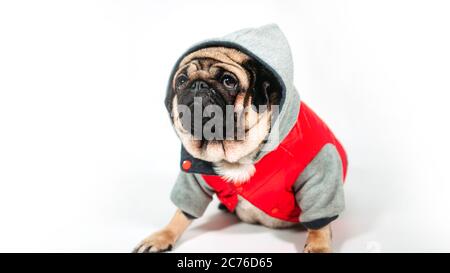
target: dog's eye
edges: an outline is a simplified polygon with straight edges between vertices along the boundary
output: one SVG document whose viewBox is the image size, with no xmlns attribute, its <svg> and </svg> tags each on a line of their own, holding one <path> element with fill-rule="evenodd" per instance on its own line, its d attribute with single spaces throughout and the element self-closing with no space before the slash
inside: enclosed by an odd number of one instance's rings
<svg viewBox="0 0 450 273">
<path fill-rule="evenodd" d="M 222 84 L 227 88 L 233 90 L 237 88 L 238 84 L 238 83 L 235 77 L 229 73 L 225 73 L 222 77 Z"/>
<path fill-rule="evenodd" d="M 177 88 L 184 84 L 184 83 L 188 81 L 188 79 L 186 75 L 182 74 L 180 75 L 179 75 L 176 81 L 176 86 Z"/>
</svg>

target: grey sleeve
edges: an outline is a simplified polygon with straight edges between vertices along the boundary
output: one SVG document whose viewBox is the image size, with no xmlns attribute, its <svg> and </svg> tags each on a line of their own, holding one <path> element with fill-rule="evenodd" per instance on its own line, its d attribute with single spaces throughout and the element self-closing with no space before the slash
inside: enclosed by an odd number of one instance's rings
<svg viewBox="0 0 450 273">
<path fill-rule="evenodd" d="M 343 186 L 343 168 L 340 156 L 336 148 L 333 144 L 326 144 L 301 174 L 294 185 L 294 190 L 297 203 L 301 209 L 300 222 L 306 227 L 312 229 L 318 229 L 326 225 L 337 218 L 340 213 L 344 210 L 345 204 Z"/>
<path fill-rule="evenodd" d="M 175 206 L 176 206 L 185 213 L 196 218 L 201 217 L 205 211 L 212 199 L 214 192 L 211 187 L 209 187 L 200 175 L 182 172 L 180 171 L 173 188 L 171 194 L 171 199 Z"/>
</svg>

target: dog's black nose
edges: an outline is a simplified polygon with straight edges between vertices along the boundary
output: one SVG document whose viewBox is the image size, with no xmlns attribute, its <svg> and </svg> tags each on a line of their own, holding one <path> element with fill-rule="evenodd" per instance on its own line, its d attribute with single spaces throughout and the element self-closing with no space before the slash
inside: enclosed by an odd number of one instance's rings
<svg viewBox="0 0 450 273">
<path fill-rule="evenodd" d="M 209 89 L 209 85 L 205 82 L 201 80 L 196 80 L 198 81 L 193 82 L 190 89 L 195 92 L 202 90 Z"/>
</svg>

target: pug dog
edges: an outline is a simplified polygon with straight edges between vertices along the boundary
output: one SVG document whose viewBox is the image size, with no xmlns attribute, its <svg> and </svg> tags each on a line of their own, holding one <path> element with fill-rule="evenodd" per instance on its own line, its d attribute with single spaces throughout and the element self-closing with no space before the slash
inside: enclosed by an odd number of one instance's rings
<svg viewBox="0 0 450 273">
<path fill-rule="evenodd" d="M 245 223 L 259 224 L 272 228 L 287 228 L 300 224 L 306 227 L 308 233 L 304 253 L 331 252 L 331 224 L 344 209 L 343 185 L 347 167 L 347 158 L 343 147 L 323 121 L 301 100 L 293 84 L 292 56 L 285 37 L 277 25 L 270 25 L 255 29 L 245 29 L 221 38 L 201 43 L 188 50 L 178 61 L 171 75 L 165 101 L 172 125 L 182 144 L 180 165 L 181 169 L 170 197 L 178 209 L 168 225 L 144 239 L 133 251 L 140 253 L 169 251 L 194 219 L 201 217 L 215 194 L 223 207 L 233 213 Z"/>
</svg>

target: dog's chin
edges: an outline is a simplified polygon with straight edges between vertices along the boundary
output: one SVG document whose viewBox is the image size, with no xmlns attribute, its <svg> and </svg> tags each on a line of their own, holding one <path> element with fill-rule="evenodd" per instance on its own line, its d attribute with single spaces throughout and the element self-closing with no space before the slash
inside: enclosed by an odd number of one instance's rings
<svg viewBox="0 0 450 273">
<path fill-rule="evenodd" d="M 193 157 L 213 163 L 243 163 L 247 164 L 260 149 L 264 140 L 266 137 L 269 130 L 267 127 L 265 135 L 260 132 L 256 133 L 257 128 L 253 128 L 246 133 L 245 139 L 241 140 L 195 140 L 192 135 L 189 134 L 180 130 L 176 126 L 176 130 L 181 140 L 184 147 Z"/>
<path fill-rule="evenodd" d="M 182 140 L 183 145 L 188 152 L 194 157 L 203 160 L 214 163 L 224 162 L 233 163 L 237 163 L 247 158 L 248 158 L 248 154 L 243 153 L 242 144 L 239 144 L 239 141 L 231 140 L 218 140 L 204 141 L 194 140 L 191 136 L 191 139 Z"/>
<path fill-rule="evenodd" d="M 202 150 L 203 154 L 207 160 L 208 161 L 215 163 L 222 161 L 227 161 L 227 151 L 229 155 L 232 151 L 227 150 L 226 145 L 225 147 L 224 141 L 218 140 L 212 140 L 210 141 L 204 141 L 202 145 Z"/>
<path fill-rule="evenodd" d="M 233 140 L 216 140 L 212 141 L 205 141 L 202 146 L 202 150 L 203 154 L 205 160 L 214 163 L 225 163 L 223 162 L 232 163 L 239 163 L 248 162 L 249 155 L 253 154 L 254 151 L 246 152 L 243 141 Z"/>
</svg>

